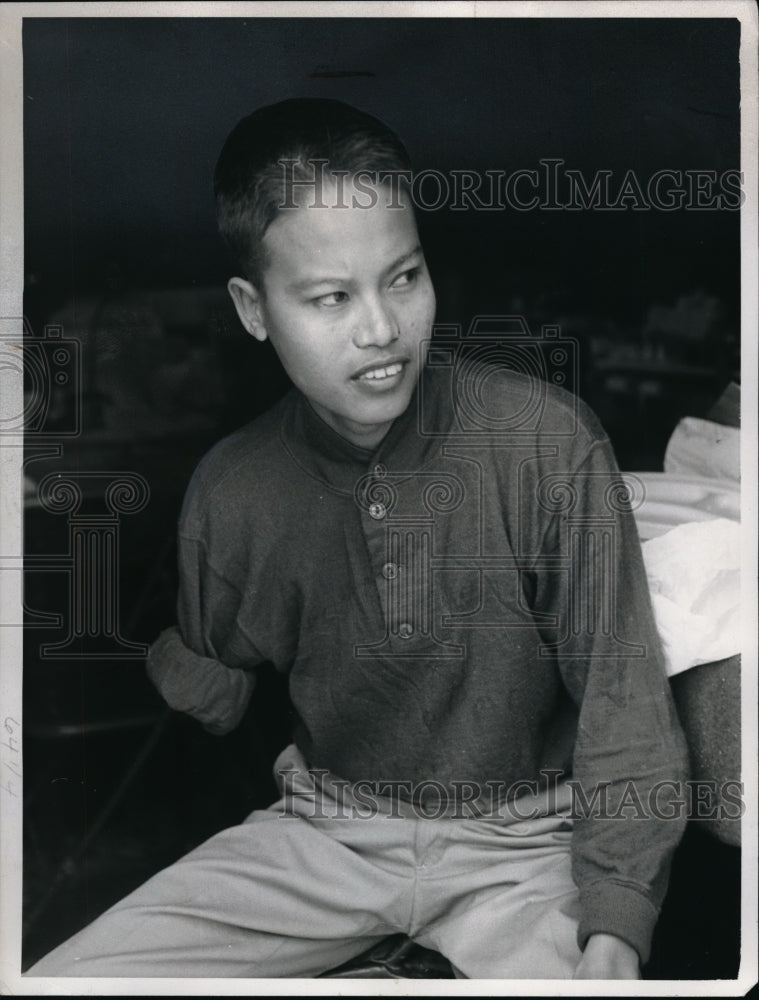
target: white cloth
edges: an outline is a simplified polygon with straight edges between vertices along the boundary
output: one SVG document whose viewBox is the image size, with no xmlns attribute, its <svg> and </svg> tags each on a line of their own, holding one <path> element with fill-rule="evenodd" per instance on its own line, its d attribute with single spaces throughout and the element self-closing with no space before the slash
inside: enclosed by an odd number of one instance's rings
<svg viewBox="0 0 759 1000">
<path fill-rule="evenodd" d="M 664 470 L 668 473 L 717 478 L 740 482 L 740 429 L 693 417 L 686 417 L 679 421 L 668 443 L 664 460 Z"/>
<path fill-rule="evenodd" d="M 663 643 L 667 674 L 671 676 L 698 664 L 718 661 L 740 652 L 740 590 L 741 527 L 739 523 L 722 518 L 679 525 L 666 533 L 643 543 L 642 548 L 657 627 Z"/>
</svg>

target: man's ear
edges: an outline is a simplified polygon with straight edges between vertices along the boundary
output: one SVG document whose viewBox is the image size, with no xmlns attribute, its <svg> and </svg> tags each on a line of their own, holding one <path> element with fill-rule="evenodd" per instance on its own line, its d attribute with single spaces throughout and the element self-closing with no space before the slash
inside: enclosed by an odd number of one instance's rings
<svg viewBox="0 0 759 1000">
<path fill-rule="evenodd" d="M 261 305 L 261 296 L 258 290 L 248 281 L 239 277 L 234 277 L 229 280 L 227 287 L 241 322 L 245 329 L 253 336 L 260 341 L 266 340 L 268 335 L 263 320 Z"/>
</svg>

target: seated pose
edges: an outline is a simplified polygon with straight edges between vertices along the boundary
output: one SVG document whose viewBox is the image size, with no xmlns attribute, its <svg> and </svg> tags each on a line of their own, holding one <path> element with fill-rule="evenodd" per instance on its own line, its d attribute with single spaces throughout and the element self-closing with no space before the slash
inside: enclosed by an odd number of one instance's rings
<svg viewBox="0 0 759 1000">
<path fill-rule="evenodd" d="M 255 691 L 256 671 L 266 664 L 287 675 L 295 722 L 293 741 L 275 763 L 280 800 L 218 834 L 158 874 L 28 971 L 34 976 L 314 977 L 399 931 L 446 956 L 458 976 L 470 978 L 637 978 L 647 958 L 674 851 L 687 820 L 674 805 L 678 786 L 686 777 L 686 752 L 664 671 L 633 515 L 608 439 L 592 413 L 571 393 L 542 377 L 529 337 L 431 339 L 436 300 L 416 227 L 409 157 L 397 136 L 373 117 L 338 101 L 296 99 L 260 109 L 241 121 L 226 141 L 214 174 L 219 224 L 240 268 L 227 285 L 243 327 L 259 341 L 270 339 L 294 386 L 272 409 L 218 444 L 201 462 L 189 486 L 179 524 L 180 580 L 178 623 L 152 645 L 147 670 L 168 703 L 221 735 L 238 725 Z M 557 366 L 569 348 L 559 341 L 546 349 Z"/>
</svg>

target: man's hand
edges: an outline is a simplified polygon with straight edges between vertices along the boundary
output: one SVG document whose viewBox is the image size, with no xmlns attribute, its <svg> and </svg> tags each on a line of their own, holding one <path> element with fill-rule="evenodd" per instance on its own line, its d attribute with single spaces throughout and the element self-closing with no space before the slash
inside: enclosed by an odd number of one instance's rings
<svg viewBox="0 0 759 1000">
<path fill-rule="evenodd" d="M 589 937 L 581 959 L 574 973 L 574 979 L 640 979 L 640 965 L 637 951 L 621 939 L 611 934 L 597 933 Z"/>
</svg>

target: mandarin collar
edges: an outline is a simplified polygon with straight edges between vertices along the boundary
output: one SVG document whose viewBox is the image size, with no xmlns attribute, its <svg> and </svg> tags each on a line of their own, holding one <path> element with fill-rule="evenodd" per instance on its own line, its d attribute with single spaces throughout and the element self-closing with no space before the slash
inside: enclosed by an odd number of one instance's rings
<svg viewBox="0 0 759 1000">
<path fill-rule="evenodd" d="M 434 370 L 425 365 L 406 409 L 393 423 L 382 441 L 373 449 L 363 448 L 345 439 L 319 416 L 302 393 L 293 387 L 281 424 L 281 439 L 284 447 L 294 461 L 310 476 L 319 480 L 335 492 L 352 495 L 359 477 L 379 469 L 394 476 L 413 473 L 427 466 L 440 454 L 441 442 L 439 432 L 444 426 L 441 419 L 445 412 L 442 406 L 439 381 Z M 433 427 L 437 430 L 433 436 L 427 429 Z"/>
</svg>

